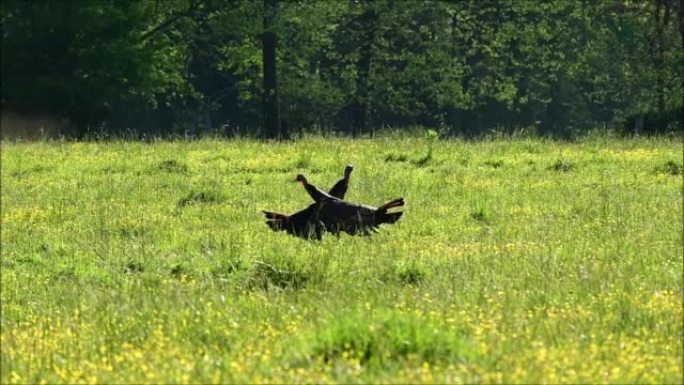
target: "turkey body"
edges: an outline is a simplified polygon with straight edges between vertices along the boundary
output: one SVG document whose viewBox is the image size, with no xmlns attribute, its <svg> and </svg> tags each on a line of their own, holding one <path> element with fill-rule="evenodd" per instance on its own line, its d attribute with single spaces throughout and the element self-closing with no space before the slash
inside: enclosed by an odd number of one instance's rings
<svg viewBox="0 0 684 385">
<path fill-rule="evenodd" d="M 379 207 L 351 203 L 337 199 L 325 200 L 319 203 L 314 204 L 316 210 L 312 220 L 322 224 L 328 232 L 335 234 L 342 232 L 352 235 L 363 235 L 368 236 L 376 232 L 379 226 L 383 224 L 389 224 L 397 222 L 403 216 L 403 211 L 392 211 L 392 209 L 400 210 L 404 207 L 404 202 L 403 198 L 397 198 L 386 203 Z"/>
<path fill-rule="evenodd" d="M 316 239 L 321 240 L 326 227 L 321 222 L 314 219 L 314 214 L 318 205 L 312 204 L 307 207 L 290 215 L 275 212 L 263 211 L 266 218 L 267 225 L 274 231 L 284 231 L 291 235 L 307 239 Z M 349 165 L 345 167 L 343 177 L 335 183 L 327 195 L 343 200 L 348 189 L 350 176 L 354 166 Z"/>
<path fill-rule="evenodd" d="M 324 227 L 326 231 L 336 234 L 345 232 L 351 235 L 371 235 L 376 232 L 378 227 L 383 224 L 389 224 L 397 222 L 403 215 L 404 198 L 393 199 L 379 207 L 350 203 L 326 193 L 308 182 L 303 175 L 299 174 L 296 179 L 301 182 L 305 189 L 316 203 L 313 206 L 313 212 L 309 221 L 312 225 Z"/>
<path fill-rule="evenodd" d="M 328 193 L 309 183 L 302 174 L 297 175 L 296 180 L 300 182 L 310 196 L 315 202 L 304 209 L 290 215 L 273 212 L 264 211 L 267 225 L 274 231 L 285 231 L 292 235 L 307 239 L 316 239 L 321 240 L 325 231 L 338 235 L 342 232 L 352 235 L 358 235 L 369 236 L 376 232 L 380 225 L 396 223 L 403 215 L 404 199 L 400 198 L 394 199 L 378 207 L 348 202 L 343 199 L 348 189 L 350 175 L 353 169 L 350 165 L 345 168 L 344 177 L 334 185 Z"/>
</svg>

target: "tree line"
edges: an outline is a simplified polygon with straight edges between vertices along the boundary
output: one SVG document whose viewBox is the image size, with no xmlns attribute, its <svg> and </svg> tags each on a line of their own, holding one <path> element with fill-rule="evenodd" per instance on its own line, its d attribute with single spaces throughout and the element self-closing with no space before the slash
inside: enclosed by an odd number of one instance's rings
<svg viewBox="0 0 684 385">
<path fill-rule="evenodd" d="M 684 105 L 684 0 L 487 0 L 437 1 L 399 0 L 118 0 L 114 1 L 2 0 L 2 109 L 27 113 L 48 113 L 64 117 L 83 134 L 93 133 L 134 133 L 138 135 L 255 135 L 268 138 L 287 138 L 306 131 L 370 135 L 383 128 L 402 129 L 420 126 L 436 128 L 444 134 L 471 137 L 494 132 L 508 134 L 521 131 L 567 138 L 589 130 L 610 129 L 624 132 L 663 133 L 682 130 Z"/>
</svg>

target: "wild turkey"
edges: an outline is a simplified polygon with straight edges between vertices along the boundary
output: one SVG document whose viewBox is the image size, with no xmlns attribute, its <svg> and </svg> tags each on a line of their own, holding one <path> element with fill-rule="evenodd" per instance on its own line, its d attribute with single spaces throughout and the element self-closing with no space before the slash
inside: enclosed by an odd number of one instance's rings
<svg viewBox="0 0 684 385">
<path fill-rule="evenodd" d="M 312 215 L 309 222 L 318 226 L 322 224 L 326 230 L 334 234 L 338 234 L 343 231 L 351 235 L 372 235 L 381 224 L 388 224 L 395 223 L 402 217 L 403 213 L 404 199 L 400 198 L 394 199 L 378 207 L 350 203 L 326 193 L 308 182 L 304 175 L 298 174 L 296 178 L 305 188 L 315 202 Z"/>
<path fill-rule="evenodd" d="M 267 225 L 274 231 L 285 231 L 289 234 L 307 239 L 312 238 L 321 240 L 325 228 L 319 221 L 312 221 L 312 217 L 316 204 L 312 204 L 304 209 L 289 215 L 273 212 L 263 211 L 266 218 Z M 343 177 L 338 181 L 334 185 L 329 192 L 329 195 L 343 200 L 349 185 L 350 176 L 353 170 L 353 166 L 347 165 L 344 170 Z"/>
<path fill-rule="evenodd" d="M 347 165 L 344 170 L 343 178 L 336 182 L 329 192 L 329 195 L 343 200 L 346 194 L 349 184 L 350 176 L 353 170 L 353 165 Z"/>
</svg>

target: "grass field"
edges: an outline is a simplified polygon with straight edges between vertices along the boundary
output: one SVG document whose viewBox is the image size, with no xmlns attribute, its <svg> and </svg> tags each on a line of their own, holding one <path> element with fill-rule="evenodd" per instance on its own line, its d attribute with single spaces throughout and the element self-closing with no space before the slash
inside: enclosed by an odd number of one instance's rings
<svg viewBox="0 0 684 385">
<path fill-rule="evenodd" d="M 450 140 L 430 142 L 420 138 L 381 138 L 373 140 L 312 139 L 283 143 L 264 143 L 250 140 L 140 143 L 136 142 L 2 144 L 2 312 L 1 383 L 335 382 L 672 383 L 683 382 L 683 192 L 681 140 L 595 138 L 569 143 L 528 139 L 473 142 Z M 395 197 L 406 197 L 405 218 L 371 238 L 326 236 L 322 242 L 306 241 L 267 229 L 261 209 L 289 212 L 308 206 L 310 199 L 293 178 L 303 171 L 312 183 L 329 188 L 349 162 L 356 167 L 346 200 L 376 205 Z"/>
</svg>

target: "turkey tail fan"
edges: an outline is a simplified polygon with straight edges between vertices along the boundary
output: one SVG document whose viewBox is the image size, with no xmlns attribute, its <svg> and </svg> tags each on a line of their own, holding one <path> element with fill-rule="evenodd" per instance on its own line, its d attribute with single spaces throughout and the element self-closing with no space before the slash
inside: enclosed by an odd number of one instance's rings
<svg viewBox="0 0 684 385">
<path fill-rule="evenodd" d="M 391 224 L 396 222 L 402 217 L 403 213 L 404 199 L 402 198 L 397 198 L 386 203 L 378 208 L 375 213 L 375 226 L 385 223 Z"/>
<path fill-rule="evenodd" d="M 266 224 L 274 231 L 283 231 L 287 229 L 290 223 L 290 217 L 287 215 L 273 212 L 263 211 L 266 218 Z"/>
</svg>

